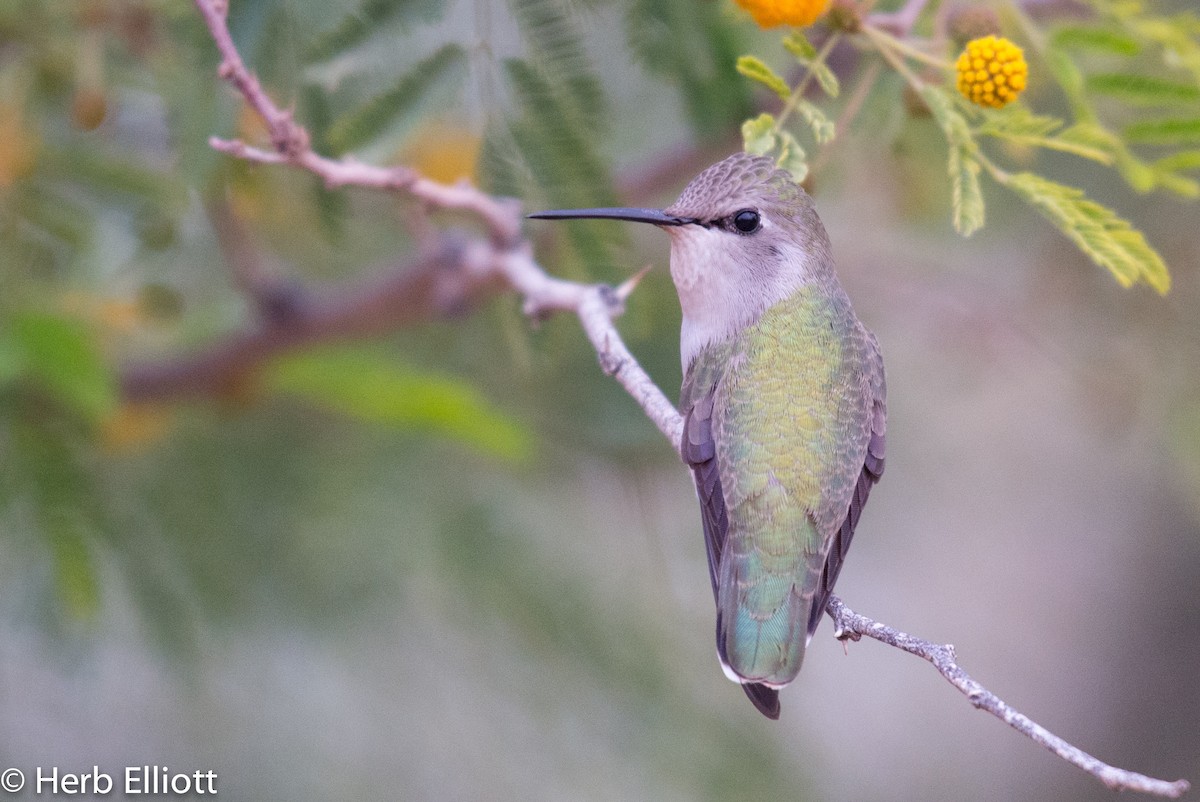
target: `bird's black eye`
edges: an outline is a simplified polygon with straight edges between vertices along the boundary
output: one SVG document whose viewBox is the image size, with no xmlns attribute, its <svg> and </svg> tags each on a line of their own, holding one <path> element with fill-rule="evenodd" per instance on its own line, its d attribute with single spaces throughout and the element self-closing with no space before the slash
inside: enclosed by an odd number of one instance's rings
<svg viewBox="0 0 1200 802">
<path fill-rule="evenodd" d="M 746 209 L 737 212 L 733 218 L 733 224 L 738 231 L 745 234 L 749 234 L 758 230 L 761 224 L 760 215 L 758 212 L 752 209 Z"/>
</svg>

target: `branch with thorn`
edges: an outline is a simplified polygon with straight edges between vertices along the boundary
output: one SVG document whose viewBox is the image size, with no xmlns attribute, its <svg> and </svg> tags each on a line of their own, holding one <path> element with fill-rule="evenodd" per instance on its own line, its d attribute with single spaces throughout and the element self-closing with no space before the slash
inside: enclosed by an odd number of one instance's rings
<svg viewBox="0 0 1200 802">
<path fill-rule="evenodd" d="M 422 322 L 467 307 L 478 297 L 508 290 L 522 298 L 525 314 L 536 317 L 564 311 L 575 315 L 593 346 L 603 369 L 623 386 L 678 452 L 683 419 L 627 348 L 613 322 L 648 267 L 618 287 L 565 281 L 551 276 L 540 267 L 522 233 L 521 212 L 515 202 L 497 199 L 466 183 L 447 185 L 431 181 L 405 167 L 381 168 L 346 159 L 333 160 L 312 152 L 307 131 L 271 100 L 237 53 L 226 23 L 227 0 L 194 0 L 222 57 L 219 75 L 237 90 L 266 123 L 273 150 L 265 150 L 237 140 L 211 139 L 213 148 L 258 164 L 285 165 L 317 175 L 330 187 L 357 186 L 406 194 L 435 210 L 461 210 L 476 218 L 488 236 L 443 237 L 439 246 L 382 276 L 378 284 L 326 297 L 298 296 L 285 314 L 265 319 L 256 326 L 179 362 L 136 366 L 125 371 L 122 385 L 127 398 L 164 400 L 209 392 L 284 351 L 329 338 L 363 337 Z M 868 637 L 926 659 L 976 707 L 986 711 L 1110 787 L 1177 799 L 1190 788 L 1187 781 L 1167 782 L 1107 765 L 1051 733 L 995 696 L 959 667 L 953 647 L 922 640 L 853 612 L 837 596 L 830 596 L 826 611 L 835 623 L 835 637 L 847 641 Z M 911 0 L 892 22 L 906 28 L 925 0 Z"/>
</svg>

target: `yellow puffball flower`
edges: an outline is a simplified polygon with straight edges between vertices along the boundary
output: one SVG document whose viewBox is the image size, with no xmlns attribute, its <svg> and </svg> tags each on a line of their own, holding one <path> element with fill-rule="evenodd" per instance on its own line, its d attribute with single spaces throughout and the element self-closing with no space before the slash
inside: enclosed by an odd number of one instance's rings
<svg viewBox="0 0 1200 802">
<path fill-rule="evenodd" d="M 967 99 L 980 106 L 999 108 L 1015 100 L 1026 87 L 1028 68 L 1021 49 L 1006 38 L 989 35 L 969 41 L 956 62 L 958 91 Z"/>
<path fill-rule="evenodd" d="M 770 28 L 785 24 L 797 27 L 805 27 L 812 24 L 828 10 L 831 0 L 734 0 L 738 5 L 748 12 L 761 28 Z"/>
</svg>

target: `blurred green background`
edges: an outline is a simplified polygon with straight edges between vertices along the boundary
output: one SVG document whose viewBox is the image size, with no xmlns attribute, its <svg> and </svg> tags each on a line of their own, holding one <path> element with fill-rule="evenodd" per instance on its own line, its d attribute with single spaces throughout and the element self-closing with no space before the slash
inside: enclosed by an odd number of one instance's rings
<svg viewBox="0 0 1200 802">
<path fill-rule="evenodd" d="M 208 149 L 209 135 L 259 137 L 262 131 L 215 75 L 217 56 L 193 6 L 181 0 L 16 0 L 0 7 L 0 764 L 78 772 L 146 764 L 216 771 L 224 799 L 1100 799 L 1109 794 L 1095 781 L 975 710 L 924 663 L 872 642 L 840 646 L 823 625 L 775 724 L 762 719 L 721 673 L 712 646 L 713 609 L 693 488 L 670 447 L 597 363 L 575 320 L 562 316 L 532 327 L 509 296 L 455 319 L 295 357 L 210 396 L 149 405 L 122 400 L 118 377 L 127 366 L 194 352 L 256 319 L 231 267 L 248 253 L 271 279 L 313 289 L 367 280 L 410 254 L 430 224 L 410 203 L 366 191 L 328 192 L 306 174 L 244 165 Z M 967 670 L 1020 710 L 1103 760 L 1160 777 L 1200 779 L 1200 236 L 1195 205 L 1162 195 L 1136 196 L 1102 170 L 1064 157 L 1039 159 L 1036 168 L 1086 189 L 1140 225 L 1174 271 L 1170 295 L 1120 288 L 1034 213 L 989 190 L 989 227 L 967 241 L 951 232 L 943 146 L 931 121 L 908 115 L 898 81 L 884 80 L 813 185 L 850 296 L 884 348 L 889 387 L 888 472 L 869 503 L 838 591 L 852 608 L 923 637 L 954 643 Z M 731 68 L 738 52 L 774 52 L 778 42 L 723 4 L 677 0 L 366 1 L 232 0 L 231 26 L 242 53 L 279 103 L 293 107 L 323 152 L 412 164 L 445 181 L 464 174 L 531 207 L 669 202 L 700 166 L 738 148 L 737 127 L 765 99 Z M 660 233 L 594 223 L 530 229 L 548 271 L 611 282 L 654 264 L 619 324 L 633 351 L 672 398 L 678 386 L 677 308 Z M 1032 103 L 1062 105 L 1034 73 Z"/>
</svg>

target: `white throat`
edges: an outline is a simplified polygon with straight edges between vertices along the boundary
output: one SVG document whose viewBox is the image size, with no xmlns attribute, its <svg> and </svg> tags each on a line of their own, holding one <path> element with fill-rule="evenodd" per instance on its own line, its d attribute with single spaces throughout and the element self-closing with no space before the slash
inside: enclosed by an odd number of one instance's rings
<svg viewBox="0 0 1200 802">
<path fill-rule="evenodd" d="M 685 372 L 695 356 L 707 345 L 726 341 L 757 321 L 764 311 L 790 295 L 807 280 L 808 272 L 803 266 L 807 260 L 803 255 L 789 254 L 777 258 L 794 260 L 795 268 L 762 271 L 769 279 L 754 276 L 747 267 L 738 263 L 728 250 L 730 233 L 693 226 L 672 230 L 671 274 L 677 290 L 683 314 L 681 329 L 681 363 Z"/>
</svg>

